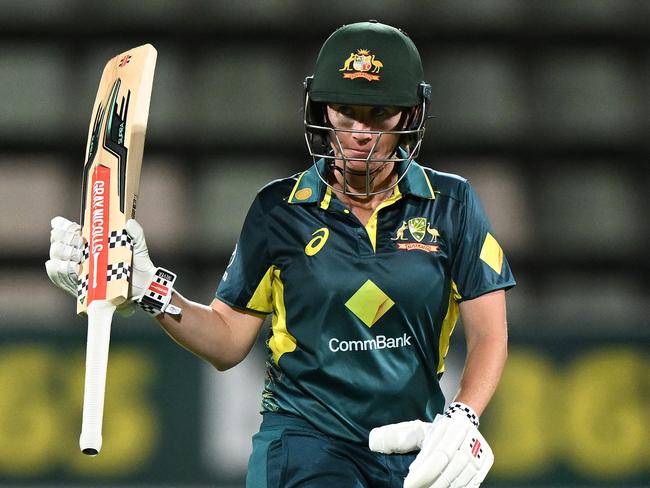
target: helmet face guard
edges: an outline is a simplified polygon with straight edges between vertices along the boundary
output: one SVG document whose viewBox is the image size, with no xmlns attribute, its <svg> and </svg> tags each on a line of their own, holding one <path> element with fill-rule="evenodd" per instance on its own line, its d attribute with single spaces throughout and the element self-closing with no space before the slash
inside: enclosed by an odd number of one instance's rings
<svg viewBox="0 0 650 488">
<path fill-rule="evenodd" d="M 309 91 L 310 77 L 305 81 L 304 129 L 306 143 L 317 173 L 322 182 L 335 191 L 351 196 L 371 196 L 394 188 L 406 174 L 411 162 L 418 156 L 424 135 L 430 96 L 430 86 L 421 82 L 419 90 L 422 94 L 422 104 L 405 109 L 399 125 L 402 129 L 386 130 L 367 130 L 335 128 L 327 121 L 325 104 L 311 101 Z M 339 135 L 343 133 L 368 134 L 373 140 L 367 156 L 358 158 L 345 156 Z M 379 190 L 373 188 L 374 178 L 386 164 L 396 164 L 400 169 L 397 179 L 390 185 Z M 380 140 L 386 135 L 398 135 L 399 140 L 389 157 L 375 157 L 375 152 Z M 350 189 L 348 182 L 347 175 L 365 176 L 364 189 Z M 365 170 L 361 172 L 349 170 L 347 164 L 352 161 L 361 161 L 365 163 Z M 333 186 L 333 173 L 338 170 L 343 176 L 342 189 Z M 324 169 L 317 164 L 321 160 L 325 161 Z"/>
<path fill-rule="evenodd" d="M 406 173 L 413 159 L 418 155 L 424 134 L 432 88 L 423 81 L 423 71 L 420 56 L 415 45 L 404 32 L 394 27 L 373 21 L 342 26 L 324 42 L 317 59 L 314 74 L 305 80 L 304 121 L 305 139 L 320 179 L 333 190 L 348 195 L 365 197 L 386 191 L 396 186 Z M 390 130 L 360 130 L 334 127 L 328 120 L 326 109 L 328 104 L 335 105 L 399 107 L 402 111 L 402 116 L 397 126 Z M 369 154 L 357 158 L 345 156 L 340 136 L 347 133 L 366 134 L 371 140 Z M 387 164 L 396 164 L 398 168 L 397 181 L 388 187 L 374 188 L 374 179 Z M 387 136 L 398 136 L 398 142 L 389 155 L 379 157 L 376 153 L 380 141 Z M 348 181 L 349 176 L 365 176 L 365 183 L 351 188 Z M 333 187 L 335 171 L 343 175 L 343 189 Z M 352 161 L 356 167 L 359 161 L 365 163 L 365 171 L 353 170 L 349 167 Z M 325 165 L 315 164 L 324 159 Z"/>
</svg>

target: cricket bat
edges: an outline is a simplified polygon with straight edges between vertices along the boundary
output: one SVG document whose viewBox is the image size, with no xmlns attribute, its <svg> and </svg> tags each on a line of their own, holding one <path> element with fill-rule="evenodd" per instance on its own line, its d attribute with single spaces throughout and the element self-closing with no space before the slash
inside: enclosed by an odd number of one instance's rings
<svg viewBox="0 0 650 488">
<path fill-rule="evenodd" d="M 126 222 L 135 215 L 146 128 L 157 52 L 153 46 L 146 44 L 122 53 L 109 60 L 102 73 L 91 117 L 82 182 L 81 214 L 80 219 L 84 241 L 84 255 L 78 286 L 77 314 L 87 314 L 88 322 L 84 398 L 80 448 L 85 455 L 98 455 L 102 445 L 102 427 L 105 387 L 112 316 L 116 308 L 128 299 L 132 265 L 132 243 L 125 229 Z"/>
</svg>

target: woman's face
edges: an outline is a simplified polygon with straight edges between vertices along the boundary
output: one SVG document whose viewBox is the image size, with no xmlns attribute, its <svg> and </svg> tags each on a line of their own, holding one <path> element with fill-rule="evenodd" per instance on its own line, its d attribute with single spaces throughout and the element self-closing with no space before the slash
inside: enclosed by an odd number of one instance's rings
<svg viewBox="0 0 650 488">
<path fill-rule="evenodd" d="M 400 123 L 402 115 L 402 108 L 387 106 L 369 106 L 334 104 L 328 104 L 327 109 L 327 117 L 329 122 L 334 129 L 345 129 L 351 132 L 337 131 L 338 141 L 332 134 L 331 142 L 336 158 L 336 165 L 342 172 L 344 156 L 347 184 L 355 188 L 360 188 L 365 185 L 366 163 L 369 167 L 369 171 L 372 175 L 385 167 L 391 167 L 388 172 L 392 171 L 392 164 L 387 165 L 381 162 L 365 162 L 370 154 L 370 159 L 390 159 L 400 138 L 400 134 L 389 134 L 369 133 L 363 131 L 382 131 L 401 130 Z"/>
</svg>

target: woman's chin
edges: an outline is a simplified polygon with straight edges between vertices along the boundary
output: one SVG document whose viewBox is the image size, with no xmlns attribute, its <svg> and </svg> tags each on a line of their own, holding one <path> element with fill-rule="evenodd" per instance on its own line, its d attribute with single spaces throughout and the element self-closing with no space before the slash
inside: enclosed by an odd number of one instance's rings
<svg viewBox="0 0 650 488">
<path fill-rule="evenodd" d="M 366 182 L 366 178 L 364 177 L 354 177 L 350 176 L 346 177 L 346 183 L 347 183 L 348 187 L 365 191 Z"/>
<path fill-rule="evenodd" d="M 375 173 L 382 168 L 382 164 L 371 163 L 368 168 L 365 162 L 361 161 L 349 161 L 344 165 L 337 161 L 337 165 L 342 173 L 345 167 L 345 173 L 351 177 L 359 177 L 364 178 L 368 172 L 371 175 Z"/>
</svg>

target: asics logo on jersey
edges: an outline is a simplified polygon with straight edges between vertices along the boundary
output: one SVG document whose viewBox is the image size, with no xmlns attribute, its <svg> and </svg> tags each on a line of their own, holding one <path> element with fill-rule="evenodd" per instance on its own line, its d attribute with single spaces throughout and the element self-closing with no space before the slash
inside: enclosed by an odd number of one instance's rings
<svg viewBox="0 0 650 488">
<path fill-rule="evenodd" d="M 317 230 L 312 234 L 313 238 L 309 241 L 305 247 L 305 254 L 308 256 L 313 256 L 319 252 L 325 244 L 329 236 L 329 229 L 324 227 Z"/>
<path fill-rule="evenodd" d="M 360 340 L 342 340 L 338 338 L 331 338 L 328 343 L 330 351 L 335 352 L 367 351 L 399 348 L 411 345 L 412 336 L 405 333 L 400 337 L 387 337 L 384 335 L 379 335 L 372 339 Z"/>
</svg>

